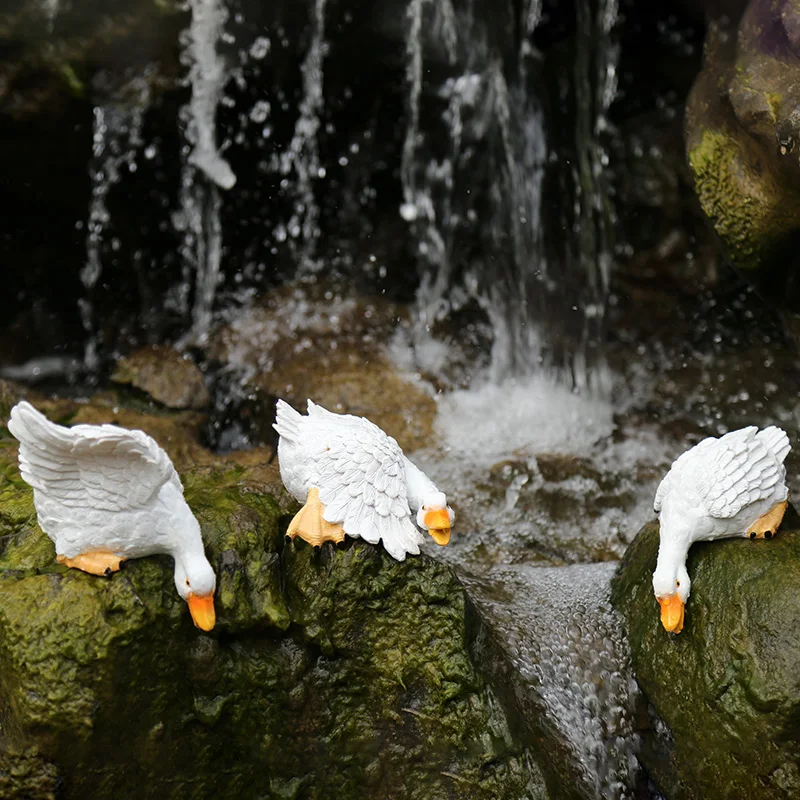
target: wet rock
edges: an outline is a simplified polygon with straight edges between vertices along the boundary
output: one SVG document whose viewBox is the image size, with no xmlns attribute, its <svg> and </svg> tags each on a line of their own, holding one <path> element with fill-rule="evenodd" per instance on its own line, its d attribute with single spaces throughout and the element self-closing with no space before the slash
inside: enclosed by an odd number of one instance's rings
<svg viewBox="0 0 800 800">
<path fill-rule="evenodd" d="M 769 0 L 752 0 L 737 28 L 719 21 L 709 27 L 704 65 L 687 102 L 686 141 L 688 158 L 700 203 L 723 242 L 733 263 L 740 268 L 755 270 L 763 268 L 779 272 L 783 260 L 793 261 L 793 241 L 800 227 L 797 222 L 800 209 L 800 171 L 794 146 L 800 132 L 795 110 L 800 103 L 800 51 L 794 52 L 790 34 L 795 14 L 790 0 L 774 3 Z"/>
<path fill-rule="evenodd" d="M 118 384 L 129 385 L 146 393 L 156 401 L 169 408 L 180 409 L 203 409 L 209 404 L 209 394 L 205 386 L 202 372 L 193 361 L 186 356 L 166 346 L 153 346 L 141 349 L 117 361 L 111 380 Z"/>
<path fill-rule="evenodd" d="M 635 713 L 638 695 L 631 671 L 630 656 L 621 621 L 609 601 L 609 581 L 615 567 L 609 563 L 558 568 L 497 566 L 486 574 L 466 577 L 466 584 L 483 623 L 474 645 L 479 661 L 501 691 L 501 697 L 511 718 L 533 738 L 534 749 L 553 797 L 581 800 L 619 800 L 633 797 L 639 780 L 636 763 Z"/>
<path fill-rule="evenodd" d="M 436 402 L 421 385 L 402 375 L 387 357 L 385 346 L 397 324 L 406 317 L 408 309 L 376 297 L 358 301 L 341 295 L 327 285 L 307 287 L 290 284 L 263 298 L 261 305 L 237 316 L 235 320 L 217 332 L 209 346 L 209 357 L 242 376 L 242 386 L 256 388 L 268 396 L 280 396 L 304 411 L 308 397 L 334 412 L 365 416 L 395 438 L 408 451 L 431 443 L 436 412 Z M 274 410 L 270 407 L 268 422 L 272 422 Z"/>
<path fill-rule="evenodd" d="M 565 454 L 545 453 L 527 458 L 505 459 L 483 471 L 477 470 L 437 476 L 438 485 L 446 485 L 457 514 L 456 528 L 450 545 L 441 556 L 470 569 L 478 562 L 487 566 L 499 563 L 544 563 L 555 566 L 572 563 L 615 560 L 621 557 L 629 541 L 626 537 L 628 518 L 636 516 L 641 499 L 635 482 L 631 477 L 600 469 L 588 459 Z M 427 474 L 436 474 L 434 464 Z M 423 457 L 420 463 L 424 469 L 427 464 Z"/>
<path fill-rule="evenodd" d="M 182 471 L 187 500 L 201 523 L 208 554 L 218 573 L 217 626 L 210 636 L 196 630 L 174 587 L 169 557 L 134 559 L 110 579 L 101 579 L 55 564 L 53 543 L 37 527 L 31 492 L 16 472 L 14 443 L 5 431 L 0 439 L 0 786 L 3 797 L 116 798 L 309 797 L 507 798 L 544 797 L 536 772 L 470 657 L 467 634 L 473 622 L 464 591 L 449 567 L 423 556 L 396 563 L 380 548 L 352 540 L 338 550 L 283 544 L 281 520 L 292 507 L 264 492 L 264 476 L 229 461 Z M 84 416 L 124 415 L 101 404 L 84 408 Z"/>
<path fill-rule="evenodd" d="M 693 545 L 687 564 L 693 585 L 683 632 L 675 637 L 661 627 L 651 582 L 658 546 L 658 525 L 651 522 L 640 532 L 626 554 L 615 577 L 612 599 L 627 623 L 633 667 L 638 681 L 659 718 L 645 735 L 639 758 L 665 797 L 710 800 L 735 797 L 790 798 L 800 794 L 800 774 L 797 761 L 797 721 L 800 710 L 800 677 L 796 668 L 800 633 L 800 604 L 796 590 L 800 577 L 800 519 L 792 510 L 778 536 L 770 541 L 729 540 Z"/>
</svg>

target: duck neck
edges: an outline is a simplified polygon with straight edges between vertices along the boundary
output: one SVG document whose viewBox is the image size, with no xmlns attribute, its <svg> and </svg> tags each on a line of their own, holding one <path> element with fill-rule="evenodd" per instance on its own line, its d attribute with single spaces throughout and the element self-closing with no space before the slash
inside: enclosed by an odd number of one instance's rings
<svg viewBox="0 0 800 800">
<path fill-rule="evenodd" d="M 687 537 L 681 536 L 666 536 L 662 535 L 660 539 L 656 568 L 656 573 L 672 574 L 685 564 L 688 554 L 689 548 L 691 543 Z"/>
<path fill-rule="evenodd" d="M 407 493 L 407 498 L 410 508 L 415 511 L 419 509 L 427 495 L 439 492 L 434 483 L 418 468 L 404 456 L 405 473 Z"/>
</svg>

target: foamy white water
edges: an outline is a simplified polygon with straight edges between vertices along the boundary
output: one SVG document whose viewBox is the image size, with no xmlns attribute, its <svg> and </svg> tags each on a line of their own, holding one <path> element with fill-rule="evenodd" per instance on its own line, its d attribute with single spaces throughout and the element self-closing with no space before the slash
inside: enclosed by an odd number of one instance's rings
<svg viewBox="0 0 800 800">
<path fill-rule="evenodd" d="M 544 373 L 524 378 L 507 380 L 500 384 L 488 383 L 477 388 L 456 391 L 440 399 L 437 425 L 445 445 L 453 455 L 477 463 L 486 463 L 521 452 L 528 453 L 556 451 L 563 453 L 583 453 L 613 430 L 612 408 L 609 401 L 590 393 L 576 394 L 556 379 Z"/>
</svg>

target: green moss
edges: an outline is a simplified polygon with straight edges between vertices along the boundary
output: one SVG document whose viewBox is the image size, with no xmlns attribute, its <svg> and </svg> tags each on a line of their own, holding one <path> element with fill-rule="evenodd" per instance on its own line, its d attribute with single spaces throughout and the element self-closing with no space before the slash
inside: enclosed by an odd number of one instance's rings
<svg viewBox="0 0 800 800">
<path fill-rule="evenodd" d="M 800 636 L 800 537 L 795 516 L 772 542 L 737 539 L 693 545 L 687 564 L 693 584 L 683 632 L 675 637 L 662 629 L 651 582 L 658 546 L 658 525 L 647 525 L 629 548 L 614 581 L 612 599 L 627 621 L 634 671 L 644 692 L 673 734 L 669 741 L 649 735 L 639 756 L 665 796 L 712 800 L 737 797 L 784 798 L 800 796 L 796 741 L 800 704 L 800 674 L 796 668 Z"/>
<path fill-rule="evenodd" d="M 4 753 L 0 753 L 0 796 L 5 800 L 56 800 L 59 780 L 56 768 L 40 757 L 35 749 L 22 752 L 11 749 Z"/>
<path fill-rule="evenodd" d="M 74 67 L 67 63 L 60 63 L 57 68 L 57 71 L 60 75 L 67 89 L 76 97 L 82 97 L 85 93 L 86 89 L 86 85 L 79 77 Z"/>
<path fill-rule="evenodd" d="M 283 511 L 272 497 L 250 490 L 244 469 L 196 469 L 183 476 L 187 499 L 199 519 L 210 558 L 218 573 L 217 626 L 210 635 L 196 630 L 173 585 L 171 558 L 155 557 L 133 560 L 108 580 L 55 566 L 53 546 L 35 523 L 30 491 L 11 468 L 0 476 L 0 535 L 6 541 L 0 556 L 0 796 L 45 798 L 58 774 L 60 798 L 244 798 L 412 798 L 540 798 L 542 787 L 514 742 L 502 712 L 469 658 L 466 631 L 468 616 L 464 592 L 450 569 L 423 556 L 395 563 L 381 548 L 350 541 L 339 550 L 284 546 L 280 527 Z"/>
<path fill-rule="evenodd" d="M 782 94 L 779 92 L 765 92 L 765 97 L 772 116 L 773 123 L 777 121 L 779 117 L 783 100 Z"/>
<path fill-rule="evenodd" d="M 245 471 L 239 468 L 226 471 L 214 470 L 196 471 L 187 478 L 185 488 L 187 501 L 200 521 L 205 541 L 214 542 L 217 558 L 216 564 L 218 577 L 217 610 L 221 621 L 230 630 L 240 631 L 256 628 L 275 628 L 286 631 L 290 623 L 289 613 L 282 593 L 279 551 L 283 540 L 278 525 L 281 511 L 273 497 L 255 492 L 243 491 L 241 484 Z"/>
<path fill-rule="evenodd" d="M 727 133 L 707 130 L 703 134 L 699 144 L 689 151 L 689 160 L 701 206 L 725 244 L 734 263 L 740 268 L 753 269 L 761 267 L 770 254 L 798 227 L 798 199 L 784 190 L 758 158 L 751 156 L 743 145 Z"/>
</svg>

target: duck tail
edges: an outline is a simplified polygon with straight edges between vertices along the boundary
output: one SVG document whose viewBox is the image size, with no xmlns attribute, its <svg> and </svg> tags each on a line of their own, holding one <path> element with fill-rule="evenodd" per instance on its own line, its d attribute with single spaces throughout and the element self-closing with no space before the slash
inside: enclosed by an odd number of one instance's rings
<svg viewBox="0 0 800 800">
<path fill-rule="evenodd" d="M 773 453 L 780 462 L 783 462 L 791 449 L 791 446 L 787 434 L 781 429 L 775 426 L 770 426 L 759 432 L 756 437 L 759 440 Z"/>
<path fill-rule="evenodd" d="M 274 428 L 282 438 L 295 442 L 299 440 L 299 427 L 304 417 L 291 406 L 283 400 L 279 399 L 276 405 L 276 421 L 273 425 Z"/>
</svg>

